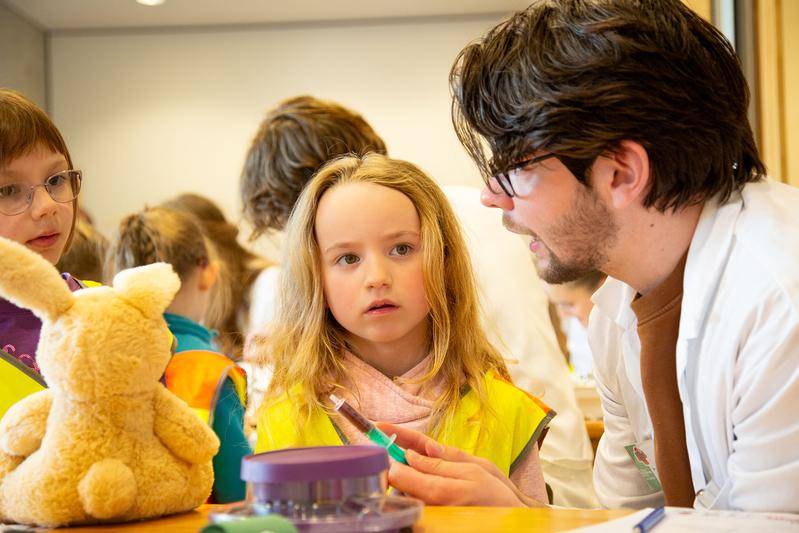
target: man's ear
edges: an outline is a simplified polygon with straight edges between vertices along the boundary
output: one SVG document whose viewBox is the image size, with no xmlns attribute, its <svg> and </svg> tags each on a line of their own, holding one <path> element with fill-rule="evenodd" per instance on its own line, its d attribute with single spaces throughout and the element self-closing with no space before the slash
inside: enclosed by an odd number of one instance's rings
<svg viewBox="0 0 799 533">
<path fill-rule="evenodd" d="M 206 266 L 200 268 L 198 280 L 198 288 L 202 291 L 206 291 L 212 288 L 215 284 L 217 282 L 220 270 L 220 264 L 216 261 L 209 261 Z"/>
<path fill-rule="evenodd" d="M 650 165 L 648 155 L 645 148 L 639 143 L 628 140 L 622 140 L 615 151 L 609 152 L 598 158 L 592 171 L 592 177 L 595 185 L 601 184 L 606 190 L 612 205 L 619 210 L 635 203 L 642 203 L 650 185 Z"/>
</svg>

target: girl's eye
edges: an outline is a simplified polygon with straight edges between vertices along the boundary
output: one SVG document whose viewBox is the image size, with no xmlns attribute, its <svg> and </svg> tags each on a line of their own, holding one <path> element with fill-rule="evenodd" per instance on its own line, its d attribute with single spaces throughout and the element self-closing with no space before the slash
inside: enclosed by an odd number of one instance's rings
<svg viewBox="0 0 799 533">
<path fill-rule="evenodd" d="M 49 177 L 46 181 L 47 185 L 51 187 L 58 187 L 62 185 L 67 179 L 63 174 L 59 173 Z"/>
<path fill-rule="evenodd" d="M 345 265 L 351 265 L 357 263 L 359 260 L 358 256 L 353 254 L 345 254 L 336 259 L 336 264 Z"/>
<path fill-rule="evenodd" d="M 19 195 L 21 189 L 19 185 L 15 184 L 0 186 L 0 198 L 5 198 L 14 197 Z"/>
<path fill-rule="evenodd" d="M 412 252 L 413 248 L 410 244 L 400 244 L 395 246 L 391 253 L 394 255 L 403 256 L 408 255 Z"/>
</svg>

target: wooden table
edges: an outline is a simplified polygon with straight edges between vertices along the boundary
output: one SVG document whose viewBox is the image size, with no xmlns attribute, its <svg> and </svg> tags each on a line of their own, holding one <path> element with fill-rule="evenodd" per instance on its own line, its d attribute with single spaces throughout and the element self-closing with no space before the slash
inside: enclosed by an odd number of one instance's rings
<svg viewBox="0 0 799 533">
<path fill-rule="evenodd" d="M 602 522 L 629 514 L 631 510 L 577 510 L 481 507 L 425 507 L 420 521 L 413 529 L 414 533 L 448 533 L 452 532 L 465 533 L 488 533 L 492 532 L 513 533 L 558 532 Z M 207 523 L 207 512 L 215 507 L 206 505 L 192 512 L 156 520 L 109 526 L 79 527 L 60 530 L 71 533 L 125 532 L 196 533 Z"/>
<path fill-rule="evenodd" d="M 586 419 L 585 424 L 592 446 L 595 455 L 596 453 L 597 447 L 600 439 L 604 432 L 604 424 L 602 419 L 594 420 L 590 420 Z"/>
</svg>

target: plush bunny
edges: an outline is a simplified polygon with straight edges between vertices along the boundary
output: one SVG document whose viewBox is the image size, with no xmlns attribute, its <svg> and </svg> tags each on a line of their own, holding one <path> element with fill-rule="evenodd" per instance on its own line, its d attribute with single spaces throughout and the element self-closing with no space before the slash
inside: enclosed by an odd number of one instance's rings
<svg viewBox="0 0 799 533">
<path fill-rule="evenodd" d="M 0 520 L 44 526 L 128 521 L 190 510 L 206 501 L 213 484 L 212 460 L 220 443 L 211 429 L 158 381 L 170 359 L 171 336 L 162 315 L 179 288 L 179 279 L 169 264 L 154 264 L 119 272 L 111 286 L 88 288 L 72 293 L 51 263 L 21 245 L 0 237 L 0 295 L 19 306 L 32 310 L 43 322 L 36 358 L 49 387 L 14 404 L 0 422 Z"/>
</svg>

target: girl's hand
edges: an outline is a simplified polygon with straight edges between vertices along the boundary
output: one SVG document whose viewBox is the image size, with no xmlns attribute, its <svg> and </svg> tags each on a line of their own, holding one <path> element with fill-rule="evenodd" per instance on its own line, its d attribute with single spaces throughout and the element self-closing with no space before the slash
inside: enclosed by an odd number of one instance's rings
<svg viewBox="0 0 799 533">
<path fill-rule="evenodd" d="M 420 499 L 431 505 L 447 505 L 506 506 L 510 507 L 527 506 L 541 507 L 546 506 L 522 494 L 509 478 L 505 475 L 489 460 L 473 456 L 457 448 L 442 445 L 424 434 L 387 423 L 378 423 L 379 428 L 388 435 L 397 434 L 396 443 L 406 449 L 406 456 L 409 466 L 393 462 L 389 471 L 389 481 L 392 486 L 409 495 Z"/>
</svg>

